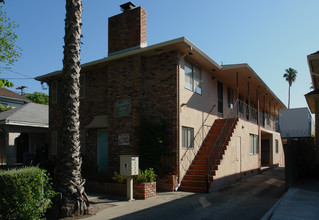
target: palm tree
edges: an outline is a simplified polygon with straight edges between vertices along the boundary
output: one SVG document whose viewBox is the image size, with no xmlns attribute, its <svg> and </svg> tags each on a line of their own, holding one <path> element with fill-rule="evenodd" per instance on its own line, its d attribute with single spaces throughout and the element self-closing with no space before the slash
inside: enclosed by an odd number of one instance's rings
<svg viewBox="0 0 319 220">
<path fill-rule="evenodd" d="M 288 110 L 290 107 L 290 87 L 291 87 L 293 82 L 296 80 L 297 72 L 297 71 L 291 68 L 285 70 L 286 72 L 283 76 L 289 84 L 288 95 Z"/>
<path fill-rule="evenodd" d="M 79 128 L 79 86 L 80 64 L 81 23 L 82 9 L 82 0 L 66 0 L 66 10 L 64 46 L 63 73 L 64 102 L 63 105 L 63 129 L 61 143 L 61 160 L 58 164 L 56 173 L 57 189 L 61 194 L 61 203 L 60 216 L 62 217 L 82 215 L 88 212 L 89 201 L 84 191 L 84 186 L 85 180 L 82 179 L 81 172 L 82 159 L 80 153 Z"/>
</svg>

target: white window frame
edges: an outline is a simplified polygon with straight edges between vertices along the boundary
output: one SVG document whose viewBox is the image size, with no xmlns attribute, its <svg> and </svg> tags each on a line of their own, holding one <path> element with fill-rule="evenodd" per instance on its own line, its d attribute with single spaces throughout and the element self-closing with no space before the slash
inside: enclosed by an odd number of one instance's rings
<svg viewBox="0 0 319 220">
<path fill-rule="evenodd" d="M 187 60 L 185 60 L 184 70 L 185 72 L 185 88 L 190 90 L 200 95 L 202 94 L 202 72 L 200 68 L 191 62 Z M 188 69 L 192 72 L 188 72 L 187 70 Z M 188 82 L 189 81 L 191 82 Z"/>
<path fill-rule="evenodd" d="M 259 154 L 259 136 L 254 134 L 249 134 L 249 151 L 250 155 L 255 155 Z"/>
<path fill-rule="evenodd" d="M 193 149 L 194 147 L 194 128 L 182 126 L 182 148 L 187 149 Z"/>
</svg>

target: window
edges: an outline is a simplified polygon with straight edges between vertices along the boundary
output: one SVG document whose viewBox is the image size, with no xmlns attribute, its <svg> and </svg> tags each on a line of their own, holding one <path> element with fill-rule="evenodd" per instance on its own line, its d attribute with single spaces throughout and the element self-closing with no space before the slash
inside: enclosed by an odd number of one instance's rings
<svg viewBox="0 0 319 220">
<path fill-rule="evenodd" d="M 57 90 L 58 90 L 57 86 L 57 82 L 56 80 L 52 82 L 51 85 L 52 88 L 51 89 L 52 102 L 53 104 L 57 103 Z"/>
<path fill-rule="evenodd" d="M 234 102 L 233 97 L 234 99 L 233 90 L 233 89 L 229 87 L 227 88 L 227 92 L 228 106 L 229 108 L 233 108 Z"/>
<path fill-rule="evenodd" d="M 185 148 L 194 148 L 194 129 L 192 128 L 186 127 L 182 127 L 182 147 Z"/>
<path fill-rule="evenodd" d="M 86 131 L 84 130 L 80 130 L 80 147 L 81 145 L 80 151 L 82 155 L 85 155 L 85 137 Z"/>
<path fill-rule="evenodd" d="M 202 92 L 202 76 L 201 71 L 198 67 L 187 61 L 185 61 L 185 88 L 186 88 L 198 94 L 201 94 Z"/>
<path fill-rule="evenodd" d="M 252 134 L 250 134 L 250 154 L 254 155 L 259 153 L 259 140 L 258 135 Z"/>
<path fill-rule="evenodd" d="M 224 97 L 223 92 L 224 88 L 223 90 L 223 83 L 219 81 L 217 81 L 217 98 L 218 102 L 217 100 L 218 107 L 217 105 L 218 109 L 218 113 L 223 113 L 224 105 L 224 100 L 223 102 Z"/>
<path fill-rule="evenodd" d="M 85 75 L 86 74 L 82 73 L 80 75 L 80 98 L 84 98 L 85 96 Z"/>
<path fill-rule="evenodd" d="M 278 153 L 279 153 L 279 143 L 277 139 L 275 141 L 275 152 Z"/>
</svg>

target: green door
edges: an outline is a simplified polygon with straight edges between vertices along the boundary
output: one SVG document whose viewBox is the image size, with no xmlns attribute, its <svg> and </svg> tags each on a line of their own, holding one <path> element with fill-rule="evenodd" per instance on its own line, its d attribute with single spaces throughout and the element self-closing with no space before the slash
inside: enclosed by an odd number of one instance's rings
<svg viewBox="0 0 319 220">
<path fill-rule="evenodd" d="M 107 129 L 99 129 L 97 132 L 97 136 L 98 160 L 98 171 L 106 173 L 108 170 L 108 134 Z"/>
</svg>

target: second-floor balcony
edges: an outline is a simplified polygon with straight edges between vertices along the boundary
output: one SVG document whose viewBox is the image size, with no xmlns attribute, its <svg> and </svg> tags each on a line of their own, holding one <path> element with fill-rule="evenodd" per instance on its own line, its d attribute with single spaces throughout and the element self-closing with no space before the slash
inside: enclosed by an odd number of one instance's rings
<svg viewBox="0 0 319 220">
<path fill-rule="evenodd" d="M 278 120 L 273 116 L 269 113 L 264 111 L 259 111 L 246 103 L 240 100 L 237 100 L 237 101 L 233 108 L 233 111 L 238 118 L 245 120 L 258 125 L 266 129 L 267 129 L 279 132 Z"/>
</svg>

